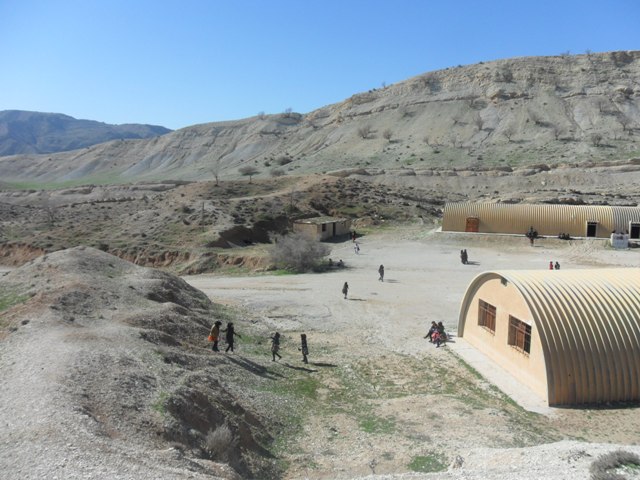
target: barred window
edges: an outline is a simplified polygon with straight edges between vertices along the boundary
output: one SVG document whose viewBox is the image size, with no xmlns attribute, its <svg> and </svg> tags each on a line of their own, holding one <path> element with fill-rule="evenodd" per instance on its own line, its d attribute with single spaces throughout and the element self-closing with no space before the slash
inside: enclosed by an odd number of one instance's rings
<svg viewBox="0 0 640 480">
<path fill-rule="evenodd" d="M 496 316 L 496 307 L 491 305 L 483 300 L 479 300 L 478 325 L 487 329 L 492 333 L 495 334 Z"/>
<path fill-rule="evenodd" d="M 528 354 L 530 353 L 531 339 L 531 326 L 512 316 L 509 316 L 509 321 L 508 344 L 512 346 L 523 353 Z"/>
</svg>

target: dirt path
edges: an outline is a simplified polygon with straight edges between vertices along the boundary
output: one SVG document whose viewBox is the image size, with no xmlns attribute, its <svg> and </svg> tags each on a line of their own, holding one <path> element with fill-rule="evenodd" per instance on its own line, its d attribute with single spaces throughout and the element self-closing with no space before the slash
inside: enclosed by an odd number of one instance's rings
<svg viewBox="0 0 640 480">
<path fill-rule="evenodd" d="M 290 478 L 347 478 L 374 473 L 389 474 L 410 470 L 429 471 L 433 464 L 422 468 L 419 462 L 452 462 L 458 457 L 482 463 L 487 456 L 508 455 L 522 467 L 522 454 L 512 448 L 537 445 L 568 438 L 627 444 L 637 442 L 640 425 L 636 410 L 599 411 L 555 410 L 548 416 L 530 414 L 515 406 L 489 383 L 474 376 L 451 348 L 437 349 L 423 338 L 431 320 L 442 321 L 450 332 L 456 332 L 459 304 L 468 284 L 478 274 L 486 270 L 547 268 L 549 260 L 559 261 L 563 268 L 583 268 L 599 265 L 637 266 L 640 255 L 634 251 L 616 252 L 602 249 L 600 244 L 566 243 L 551 240 L 529 247 L 524 238 L 477 237 L 472 243 L 468 237 L 407 230 L 361 237 L 359 255 L 354 252 L 352 242 L 335 245 L 330 255 L 333 260 L 343 259 L 348 267 L 328 273 L 284 276 L 220 277 L 209 275 L 186 278 L 189 282 L 209 295 L 214 301 L 243 308 L 249 318 L 272 331 L 277 329 L 284 334 L 283 353 L 285 362 L 298 363 L 297 340 L 300 332 L 308 333 L 312 363 L 336 366 L 335 371 L 315 369 L 322 403 L 331 406 L 308 417 L 303 425 L 305 445 L 293 444 L 288 452 Z M 566 471 L 541 473 L 530 464 L 531 478 L 586 478 L 590 455 L 585 455 L 576 477 Z M 540 448 L 540 455 L 572 455 L 577 446 L 568 442 L 561 447 Z M 429 424 L 436 417 L 447 424 L 445 437 L 437 436 Z M 467 248 L 471 265 L 462 265 L 458 256 L 461 248 Z M 378 281 L 378 265 L 385 265 L 385 282 Z M 345 280 L 351 285 L 345 301 L 340 291 Z M 614 428 L 603 431 L 598 425 L 604 418 Z M 447 379 L 432 381 L 434 371 L 443 372 Z M 494 478 L 511 478 L 497 466 Z M 357 392 L 358 398 L 343 399 L 350 391 Z M 459 478 L 486 478 L 479 474 Z M 492 447 L 480 455 L 479 447 Z"/>
</svg>

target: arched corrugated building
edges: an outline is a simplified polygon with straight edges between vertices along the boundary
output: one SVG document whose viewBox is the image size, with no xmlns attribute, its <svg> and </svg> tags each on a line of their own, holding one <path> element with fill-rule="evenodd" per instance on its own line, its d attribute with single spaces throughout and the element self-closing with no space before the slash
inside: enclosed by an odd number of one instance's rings
<svg viewBox="0 0 640 480">
<path fill-rule="evenodd" d="M 594 206 L 546 204 L 465 203 L 450 203 L 445 205 L 443 218 L 442 231 L 465 232 L 523 234 L 533 227 L 540 235 L 553 236 L 563 233 L 576 237 L 608 238 L 614 230 L 621 233 L 628 231 L 631 239 L 640 239 L 640 207 Z"/>
<path fill-rule="evenodd" d="M 458 328 L 458 335 L 499 364 L 512 375 L 548 401 L 549 405 L 567 405 L 640 400 L 640 269 L 598 269 L 594 270 L 551 270 L 486 272 L 479 275 L 469 285 L 461 305 Z"/>
</svg>

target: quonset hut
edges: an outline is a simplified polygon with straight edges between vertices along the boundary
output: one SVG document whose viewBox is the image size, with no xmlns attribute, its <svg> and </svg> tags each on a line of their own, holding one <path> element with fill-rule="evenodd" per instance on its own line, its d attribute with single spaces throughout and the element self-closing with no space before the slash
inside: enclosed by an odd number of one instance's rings
<svg viewBox="0 0 640 480">
<path fill-rule="evenodd" d="M 506 271 L 486 272 L 479 275 L 469 285 L 461 305 L 457 334 L 553 405 L 571 405 L 640 400 L 640 269 L 599 269 L 595 270 L 564 270 Z"/>
<path fill-rule="evenodd" d="M 573 237 L 609 238 L 613 231 L 620 233 L 628 232 L 631 239 L 640 239 L 640 207 L 598 206 L 545 204 L 465 203 L 449 203 L 445 205 L 441 231 L 489 233 L 524 234 L 532 227 L 542 236 L 556 236 L 562 232 Z"/>
</svg>

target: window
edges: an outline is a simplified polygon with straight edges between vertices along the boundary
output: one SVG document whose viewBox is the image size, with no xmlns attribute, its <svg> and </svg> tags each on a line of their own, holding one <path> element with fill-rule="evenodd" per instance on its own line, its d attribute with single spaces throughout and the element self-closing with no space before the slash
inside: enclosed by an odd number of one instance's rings
<svg viewBox="0 0 640 480">
<path fill-rule="evenodd" d="M 322 228 L 321 227 L 322 232 L 325 232 L 327 227 L 326 224 L 323 223 L 321 226 Z"/>
<path fill-rule="evenodd" d="M 531 336 L 531 326 L 514 317 L 510 316 L 509 319 L 509 323 L 508 344 L 514 347 L 523 353 L 530 354 Z"/>
<path fill-rule="evenodd" d="M 496 314 L 496 307 L 493 306 L 487 303 L 482 300 L 479 300 L 478 325 L 487 329 L 491 332 L 495 334 Z"/>
</svg>

